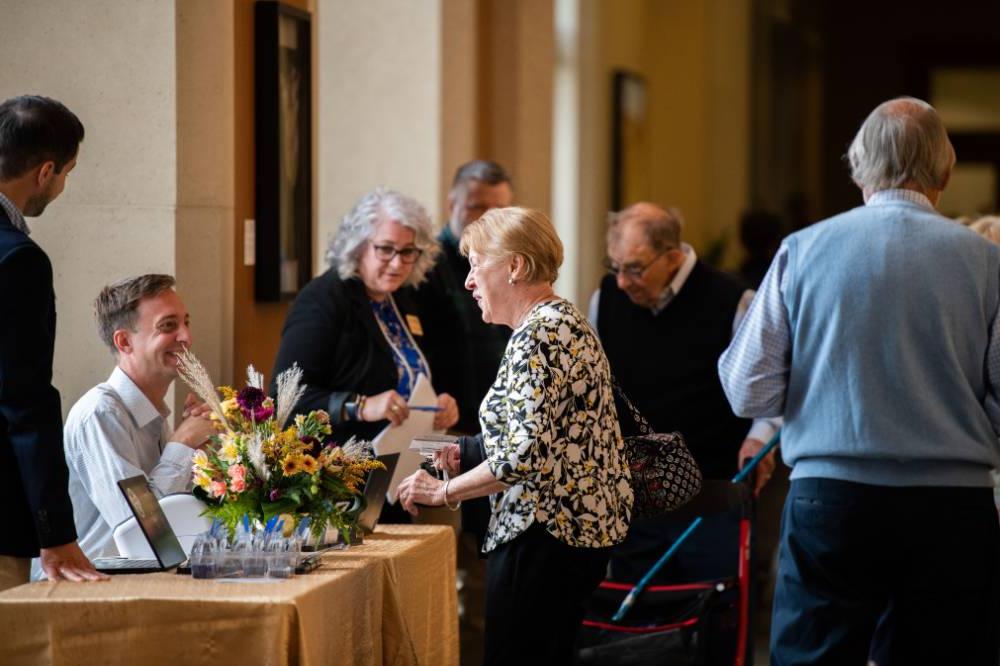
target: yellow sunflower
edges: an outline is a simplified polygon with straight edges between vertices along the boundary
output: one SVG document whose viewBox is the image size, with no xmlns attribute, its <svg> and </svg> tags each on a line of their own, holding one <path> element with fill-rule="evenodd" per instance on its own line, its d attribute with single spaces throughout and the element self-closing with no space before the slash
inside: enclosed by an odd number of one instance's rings
<svg viewBox="0 0 1000 666">
<path fill-rule="evenodd" d="M 316 459 L 309 454 L 301 456 L 300 464 L 301 470 L 309 474 L 315 473 L 319 467 Z"/>
<path fill-rule="evenodd" d="M 292 476 L 300 473 L 303 471 L 302 466 L 302 456 L 299 454 L 292 454 L 285 458 L 282 463 L 282 471 L 285 476 Z"/>
</svg>

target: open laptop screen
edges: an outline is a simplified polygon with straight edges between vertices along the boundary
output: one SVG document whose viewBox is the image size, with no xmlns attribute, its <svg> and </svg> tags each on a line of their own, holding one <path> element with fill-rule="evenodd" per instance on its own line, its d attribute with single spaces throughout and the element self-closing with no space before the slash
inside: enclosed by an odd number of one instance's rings
<svg viewBox="0 0 1000 666">
<path fill-rule="evenodd" d="M 157 499 L 148 486 L 147 478 L 141 475 L 118 481 L 117 482 L 150 545 L 157 559 L 165 569 L 176 567 L 186 560 L 186 556 Z"/>
<path fill-rule="evenodd" d="M 364 490 L 365 507 L 358 519 L 358 525 L 367 533 L 373 533 L 386 498 L 386 493 L 399 457 L 399 453 L 394 453 L 377 457 L 386 466 L 384 470 L 378 469 L 370 472 Z"/>
</svg>

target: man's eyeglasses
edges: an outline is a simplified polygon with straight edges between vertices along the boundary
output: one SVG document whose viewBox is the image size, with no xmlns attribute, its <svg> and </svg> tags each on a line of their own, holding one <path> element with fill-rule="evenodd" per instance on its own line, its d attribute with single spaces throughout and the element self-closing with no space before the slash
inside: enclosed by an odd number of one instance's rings
<svg viewBox="0 0 1000 666">
<path fill-rule="evenodd" d="M 612 274 L 616 276 L 620 274 L 627 278 L 635 280 L 641 279 L 644 273 L 661 257 L 675 248 L 667 248 L 655 256 L 648 262 L 642 265 L 633 263 L 622 266 L 607 258 L 603 262 L 604 267 Z"/>
<path fill-rule="evenodd" d="M 414 263 L 423 253 L 422 249 L 414 247 L 407 247 L 399 249 L 391 245 L 378 245 L 372 244 L 375 254 L 379 260 L 386 262 L 390 262 L 398 255 L 403 263 L 408 264 Z"/>
</svg>

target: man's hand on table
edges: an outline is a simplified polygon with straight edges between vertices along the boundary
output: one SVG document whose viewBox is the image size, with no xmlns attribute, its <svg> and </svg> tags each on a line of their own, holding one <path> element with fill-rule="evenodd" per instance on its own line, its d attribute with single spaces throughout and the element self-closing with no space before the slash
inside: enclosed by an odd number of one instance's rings
<svg viewBox="0 0 1000 666">
<path fill-rule="evenodd" d="M 48 579 L 54 581 L 65 580 L 77 582 L 100 581 L 108 580 L 109 576 L 98 572 L 88 558 L 84 554 L 76 541 L 55 547 L 41 549 L 40 562 L 42 570 Z"/>
</svg>

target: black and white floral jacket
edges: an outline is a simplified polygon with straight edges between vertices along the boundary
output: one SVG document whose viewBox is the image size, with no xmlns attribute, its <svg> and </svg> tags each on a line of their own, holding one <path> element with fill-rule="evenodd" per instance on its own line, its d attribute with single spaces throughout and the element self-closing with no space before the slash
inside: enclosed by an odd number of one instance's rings
<svg viewBox="0 0 1000 666">
<path fill-rule="evenodd" d="M 483 443 L 492 475 L 512 487 L 492 497 L 492 513 L 484 547 L 486 553 L 516 537 L 537 521 L 559 540 L 571 546 L 595 548 L 615 545 L 626 537 L 633 499 L 629 470 L 614 403 L 609 364 L 594 330 L 573 304 L 561 299 L 536 305 L 511 336 L 496 379 L 480 407 Z"/>
</svg>

